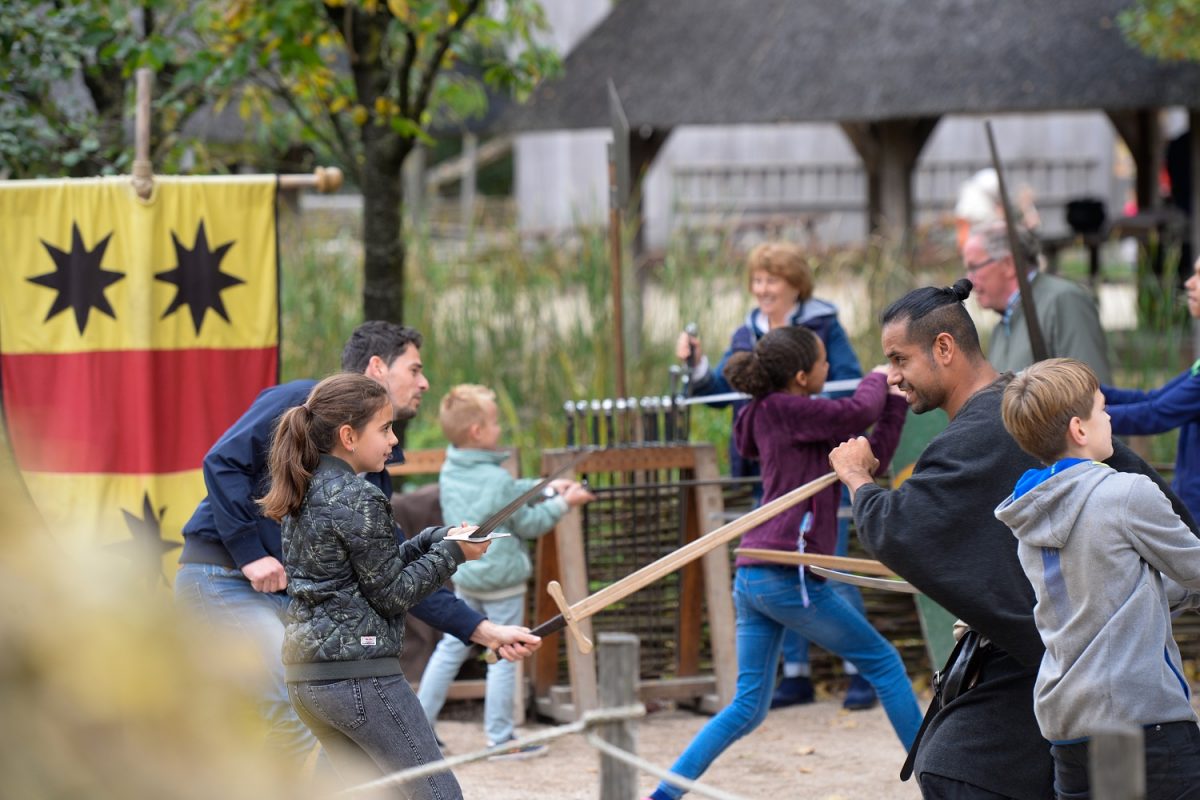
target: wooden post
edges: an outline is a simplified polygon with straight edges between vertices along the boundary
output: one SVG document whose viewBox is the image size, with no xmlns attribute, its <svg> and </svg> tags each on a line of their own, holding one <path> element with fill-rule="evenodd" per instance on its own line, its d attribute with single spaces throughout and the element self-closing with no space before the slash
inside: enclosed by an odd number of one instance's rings
<svg viewBox="0 0 1200 800">
<path fill-rule="evenodd" d="M 731 567 L 728 547 L 720 547 L 701 558 L 704 578 L 705 602 L 708 618 L 713 672 L 716 682 L 716 698 L 710 709 L 705 701 L 701 707 L 714 712 L 732 702 L 736 691 L 737 671 L 737 658 L 735 638 L 736 624 L 731 592 Z M 696 501 L 688 513 L 698 520 L 700 534 L 706 534 L 720 527 L 722 523 L 718 516 L 724 510 L 721 488 L 714 484 L 697 487 L 693 495 Z M 716 453 L 712 445 L 696 447 L 695 478 L 704 481 L 716 481 L 719 476 Z"/>
<path fill-rule="evenodd" d="M 473 229 L 477 186 L 478 138 L 474 133 L 468 132 L 463 135 L 462 148 L 463 171 L 460 180 L 460 192 L 459 196 L 461 221 L 464 231 L 469 231 Z"/>
<path fill-rule="evenodd" d="M 404 162 L 402 173 L 405 207 L 409 222 L 414 227 L 419 226 L 424 219 L 427 196 L 426 187 L 426 150 L 423 144 L 416 144 Z"/>
<path fill-rule="evenodd" d="M 583 518 L 579 507 L 573 507 L 561 518 L 555 531 L 559 578 L 568 604 L 578 602 L 589 595 L 585 545 L 583 531 Z M 595 708 L 597 704 L 597 679 L 594 653 L 583 653 L 571 642 L 567 641 L 568 670 L 571 686 L 572 718 L 579 719 L 584 712 Z M 542 470 L 546 475 L 558 468 L 563 460 L 574 457 L 571 452 L 543 453 Z M 580 621 L 580 628 L 584 636 L 594 640 L 591 618 Z M 586 462 L 580 468 L 586 468 Z"/>
<path fill-rule="evenodd" d="M 1146 790 L 1143 736 L 1141 729 L 1132 727 L 1127 729 L 1098 732 L 1092 736 L 1089 745 L 1089 783 L 1093 800 L 1145 800 Z"/>
<path fill-rule="evenodd" d="M 601 632 L 598 639 L 599 699 L 601 708 L 612 708 L 634 705 L 637 701 L 637 684 L 640 667 L 638 637 L 625 633 Z M 600 757 L 600 800 L 631 800 L 637 796 L 637 768 L 602 753 Z M 636 738 L 634 724 L 630 719 L 597 725 L 597 735 L 606 742 L 627 752 L 636 753 Z"/>
<path fill-rule="evenodd" d="M 1186 278 L 1192 274 L 1194 261 L 1200 257 L 1200 109 L 1192 108 L 1189 112 L 1189 128 L 1191 175 L 1191 209 L 1189 223 L 1189 235 L 1187 240 L 1191 243 L 1191 256 L 1193 263 L 1181 264 L 1181 270 Z M 1200 358 L 1200 320 L 1192 320 L 1192 359 Z"/>
</svg>

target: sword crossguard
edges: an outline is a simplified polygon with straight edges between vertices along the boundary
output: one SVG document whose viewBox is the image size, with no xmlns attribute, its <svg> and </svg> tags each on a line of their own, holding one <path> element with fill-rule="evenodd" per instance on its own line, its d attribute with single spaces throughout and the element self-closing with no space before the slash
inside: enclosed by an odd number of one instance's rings
<svg viewBox="0 0 1200 800">
<path fill-rule="evenodd" d="M 581 653 L 588 654 L 593 650 L 593 643 L 578 627 L 577 621 L 566 600 L 561 586 L 558 581 L 551 581 L 547 584 L 546 591 L 556 604 L 569 632 L 573 638 Z"/>
</svg>

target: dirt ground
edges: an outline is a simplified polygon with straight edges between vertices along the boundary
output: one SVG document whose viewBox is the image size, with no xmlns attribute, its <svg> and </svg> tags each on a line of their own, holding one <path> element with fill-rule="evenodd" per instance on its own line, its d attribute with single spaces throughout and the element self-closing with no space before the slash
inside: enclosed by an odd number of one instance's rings
<svg viewBox="0 0 1200 800">
<path fill-rule="evenodd" d="M 728 749 L 700 780 L 706 784 L 744 798 L 804 797 L 813 800 L 904 800 L 920 798 L 915 782 L 902 783 L 897 776 L 905 755 L 881 708 L 855 712 L 844 712 L 837 697 L 810 704 L 771 711 L 763 725 Z M 599 796 L 599 754 L 579 735 L 570 735 L 551 742 L 549 754 L 535 760 L 512 762 L 476 762 L 455 769 L 467 800 L 526 800 L 537 797 L 564 800 L 592 800 Z M 651 713 L 639 723 L 637 754 L 663 768 L 668 768 L 709 717 L 684 710 L 665 710 Z M 441 719 L 437 727 L 450 755 L 465 754 L 485 747 L 480 706 L 478 713 L 454 713 L 454 720 Z M 639 780 L 639 796 L 650 794 L 658 780 L 643 773 Z M 518 731 L 519 736 L 551 729 L 549 725 L 531 724 Z M 923 706 L 929 697 L 920 697 Z"/>
</svg>

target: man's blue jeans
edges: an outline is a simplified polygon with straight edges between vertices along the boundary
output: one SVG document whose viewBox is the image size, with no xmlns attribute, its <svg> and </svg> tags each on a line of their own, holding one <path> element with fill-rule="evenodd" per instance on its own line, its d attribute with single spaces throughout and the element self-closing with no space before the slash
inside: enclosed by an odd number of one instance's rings
<svg viewBox="0 0 1200 800">
<path fill-rule="evenodd" d="M 433 733 L 407 680 L 401 673 L 393 676 L 332 681 L 296 682 L 288 684 L 291 699 L 301 718 L 314 732 L 327 753 L 334 768 L 349 787 L 362 781 L 443 759 Z M 417 800 L 462 800 L 461 788 L 451 771 L 447 770 L 394 787 L 395 796 Z"/>
<path fill-rule="evenodd" d="M 765 565 L 739 566 L 735 580 L 734 599 L 736 612 L 738 676 L 734 701 L 704 726 L 671 768 L 676 774 L 697 779 L 726 748 L 758 726 L 767 714 L 774 686 L 775 670 L 785 629 L 795 630 L 825 649 L 851 661 L 875 689 L 903 747 L 909 748 L 921 723 L 922 715 L 899 653 L 870 624 L 827 583 L 810 578 L 805 581 L 808 599 L 805 605 L 798 569 Z M 682 791 L 663 782 L 658 788 L 672 797 L 680 797 Z"/>
<path fill-rule="evenodd" d="M 282 649 L 284 634 L 283 618 L 289 599 L 285 594 L 256 592 L 240 570 L 213 565 L 188 563 L 181 565 L 174 587 L 177 606 L 199 619 L 228 633 L 257 653 L 262 665 L 259 682 L 247 689 L 260 697 L 260 711 L 269 724 L 268 744 L 301 765 L 316 745 L 316 739 L 300 719 L 289 700 L 282 664 Z"/>
<path fill-rule="evenodd" d="M 446 633 L 438 643 L 421 677 L 417 695 L 425 714 L 431 725 L 435 722 L 447 696 L 449 686 L 470 654 L 471 646 Z M 516 668 L 514 663 L 500 659 L 487 667 L 484 712 L 484 728 L 489 744 L 498 744 L 513 738 L 513 703 L 516 684 Z M 484 600 L 458 592 L 458 597 L 469 606 L 499 625 L 521 625 L 524 617 L 525 592 L 513 596 L 494 600 Z"/>
</svg>

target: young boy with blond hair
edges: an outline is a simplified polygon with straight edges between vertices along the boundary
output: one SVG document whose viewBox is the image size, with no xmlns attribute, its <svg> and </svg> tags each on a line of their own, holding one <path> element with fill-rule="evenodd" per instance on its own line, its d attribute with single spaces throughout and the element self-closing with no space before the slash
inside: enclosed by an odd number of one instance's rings
<svg viewBox="0 0 1200 800">
<path fill-rule="evenodd" d="M 539 482 L 538 478 L 516 479 L 501 465 L 510 455 L 499 446 L 501 431 L 494 392 L 482 385 L 464 384 L 453 387 L 441 401 L 438 420 L 450 444 L 439 477 L 440 500 L 444 521 L 467 521 L 476 525 Z M 570 508 L 590 501 L 595 497 L 577 482 L 561 478 L 549 484 L 547 500 L 518 510 L 501 527 L 514 536 L 494 540 L 485 557 L 461 566 L 453 578 L 457 595 L 467 604 L 498 624 L 521 625 L 524 613 L 526 584 L 533 571 L 525 543 L 550 531 Z M 528 758 L 546 753 L 546 745 L 520 745 L 515 742 L 512 712 L 516 673 L 512 662 L 501 660 L 487 667 L 484 724 L 489 746 L 512 742 L 513 746 L 497 758 Z M 432 726 L 445 701 L 448 688 L 471 651 L 456 638 L 442 637 L 422 675 L 417 698 Z"/>
<path fill-rule="evenodd" d="M 1088 739 L 1096 732 L 1137 725 L 1145 731 L 1146 798 L 1200 798 L 1200 731 L 1171 627 L 1171 610 L 1200 606 L 1200 542 L 1180 519 L 1160 489 L 1146 476 L 1119 472 L 1099 462 L 1113 453 L 1111 425 L 1095 374 L 1079 360 L 1058 358 L 1037 362 L 1016 375 L 1004 391 L 1001 408 L 1003 424 L 1021 448 L 1047 465 L 1044 469 L 1028 470 L 994 513 L 1018 538 L 1018 556 L 1037 597 L 1033 615 L 1046 648 L 1035 686 L 1035 712 L 1042 734 L 1050 741 L 1055 767 L 1055 793 L 1060 797 L 1088 797 Z"/>
</svg>

